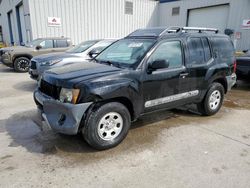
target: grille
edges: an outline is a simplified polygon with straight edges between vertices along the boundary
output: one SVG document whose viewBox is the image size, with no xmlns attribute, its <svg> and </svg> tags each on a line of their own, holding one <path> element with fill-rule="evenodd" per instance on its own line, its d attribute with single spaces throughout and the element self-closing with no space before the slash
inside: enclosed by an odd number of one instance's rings
<svg viewBox="0 0 250 188">
<path fill-rule="evenodd" d="M 59 99 L 60 89 L 60 88 L 49 83 L 43 80 L 41 80 L 39 88 L 40 91 L 45 94 L 55 99 Z"/>
<path fill-rule="evenodd" d="M 36 69 L 37 67 L 36 66 L 36 62 L 35 61 L 31 61 L 30 69 L 31 68 L 32 69 Z"/>
</svg>

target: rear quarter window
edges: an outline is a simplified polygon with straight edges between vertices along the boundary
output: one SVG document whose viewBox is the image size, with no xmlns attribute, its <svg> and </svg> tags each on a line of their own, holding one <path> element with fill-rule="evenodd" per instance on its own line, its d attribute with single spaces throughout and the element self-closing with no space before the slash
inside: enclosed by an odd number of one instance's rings
<svg viewBox="0 0 250 188">
<path fill-rule="evenodd" d="M 205 62 L 205 55 L 203 45 L 202 39 L 199 37 L 192 37 L 188 39 L 187 43 L 189 54 L 189 59 L 188 64 L 195 65 L 193 64 L 199 65 L 197 64 L 201 64 Z"/>
<path fill-rule="evenodd" d="M 220 58 L 229 58 L 234 56 L 234 52 L 235 52 L 233 44 L 231 40 L 227 38 L 214 38 L 212 43 L 213 48 L 213 52 Z"/>
<path fill-rule="evenodd" d="M 64 48 L 69 46 L 68 41 L 65 39 L 66 40 L 62 39 L 60 40 L 56 40 L 54 41 L 55 45 L 55 48 Z"/>
</svg>

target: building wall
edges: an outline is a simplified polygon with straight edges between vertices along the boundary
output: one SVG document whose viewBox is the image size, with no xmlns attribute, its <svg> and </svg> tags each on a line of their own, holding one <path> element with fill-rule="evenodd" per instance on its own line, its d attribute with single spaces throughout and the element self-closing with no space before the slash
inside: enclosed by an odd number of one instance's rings
<svg viewBox="0 0 250 188">
<path fill-rule="evenodd" d="M 10 39 L 7 14 L 11 9 L 13 19 L 12 26 L 13 36 L 15 44 L 19 44 L 19 39 L 17 26 L 16 11 L 15 7 L 21 2 L 23 3 L 24 24 L 25 28 L 23 29 L 25 33 L 24 42 L 26 43 L 33 39 L 40 37 L 44 37 L 63 36 L 72 38 L 73 43 L 76 44 L 87 39 L 106 38 L 116 38 L 123 37 L 135 29 L 144 27 L 161 26 L 186 26 L 188 11 L 190 9 L 226 4 L 230 5 L 227 27 L 241 33 L 241 39 L 237 40 L 236 44 L 237 50 L 250 49 L 250 30 L 243 30 L 241 27 L 243 19 L 250 19 L 250 0 L 181 0 L 177 1 L 171 0 L 162 0 L 159 2 L 168 1 L 172 2 L 158 4 L 158 1 L 144 0 L 128 0 L 133 2 L 133 15 L 124 14 L 125 4 L 125 0 L 2 0 L 0 7 L 0 25 L 2 25 L 4 42 L 10 45 Z M 60 17 L 62 24 L 58 27 L 52 27 L 48 26 L 48 17 Z M 180 5 L 180 14 L 177 16 L 172 16 L 172 8 Z"/>
<path fill-rule="evenodd" d="M 235 32 L 241 32 L 241 39 L 237 40 L 236 43 L 236 48 L 239 50 L 250 49 L 250 30 L 243 30 L 241 27 L 243 19 L 250 19 L 250 0 L 182 0 L 180 1 L 176 1 L 165 3 L 160 3 L 159 8 L 159 19 L 158 21 L 160 26 L 186 26 L 188 17 L 188 11 L 189 9 L 200 8 L 210 6 L 220 5 L 225 4 L 229 4 L 230 7 L 229 12 L 229 16 L 227 26 L 227 28 L 234 29 Z M 173 7 L 177 7 L 179 6 L 180 8 L 180 14 L 176 16 L 172 16 L 172 9 Z"/>
<path fill-rule="evenodd" d="M 29 0 L 31 25 L 32 25 L 33 38 L 58 36 L 71 37 L 74 44 L 76 44 L 87 39 L 108 38 L 117 38 L 126 36 L 129 33 L 138 28 L 157 26 L 158 24 L 158 2 L 146 0 L 128 0 L 133 3 L 133 15 L 124 14 L 125 4 L 125 0 Z M 48 17 L 56 17 L 61 18 L 61 27 L 54 27 L 48 26 Z"/>
<path fill-rule="evenodd" d="M 1 12 L 0 20 L 0 24 L 2 27 L 3 35 L 3 39 L 6 44 L 10 45 L 11 40 L 10 39 L 10 33 L 9 28 L 7 12 L 12 11 L 12 27 L 13 39 L 16 45 L 20 44 L 19 43 L 19 37 L 17 25 L 16 6 L 21 3 L 23 3 L 23 10 L 22 15 L 23 13 L 24 19 L 22 20 L 23 28 L 24 26 L 23 31 L 25 36 L 23 37 L 25 41 L 23 42 L 29 42 L 29 41 L 31 37 L 31 26 L 29 16 L 29 9 L 28 0 L 3 0 L 0 5 L 0 14 Z"/>
</svg>

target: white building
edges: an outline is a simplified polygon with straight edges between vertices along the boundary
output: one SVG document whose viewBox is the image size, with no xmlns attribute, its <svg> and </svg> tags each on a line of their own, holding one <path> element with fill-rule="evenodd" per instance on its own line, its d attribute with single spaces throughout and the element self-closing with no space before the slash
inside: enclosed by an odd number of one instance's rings
<svg viewBox="0 0 250 188">
<path fill-rule="evenodd" d="M 3 40 L 8 44 L 17 44 L 26 43 L 33 39 L 40 37 L 52 37 L 59 36 L 70 37 L 75 45 L 76 44 L 87 39 L 112 38 L 123 37 L 137 28 L 157 26 L 157 15 L 156 15 L 158 7 L 156 1 L 142 0 L 70 0 L 0 0 L 0 24 L 2 27 Z"/>
<path fill-rule="evenodd" d="M 40 37 L 55 37 L 61 36 L 70 37 L 75 44 L 87 39 L 106 38 L 117 38 L 126 36 L 129 33 L 138 28 L 158 26 L 193 26 L 214 27 L 219 28 L 222 33 L 226 29 L 230 29 L 234 31 L 232 37 L 238 50 L 250 49 L 250 0 L 161 0 L 157 1 L 149 0 L 0 0 L 0 25 L 2 28 L 2 35 L 4 42 L 8 44 L 14 44 L 26 43 L 33 39 Z"/>
</svg>

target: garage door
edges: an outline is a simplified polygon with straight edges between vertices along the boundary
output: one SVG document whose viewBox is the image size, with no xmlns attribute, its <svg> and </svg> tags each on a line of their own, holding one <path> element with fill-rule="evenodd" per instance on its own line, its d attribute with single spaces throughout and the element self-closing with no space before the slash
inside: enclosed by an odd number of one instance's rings
<svg viewBox="0 0 250 188">
<path fill-rule="evenodd" d="M 204 8 L 194 9 L 189 10 L 188 17 L 188 26 L 199 27 L 210 27 L 217 28 L 221 31 L 224 32 L 225 28 L 227 28 L 228 19 L 229 9 L 229 5 L 219 5 L 221 6 L 208 7 Z"/>
</svg>

